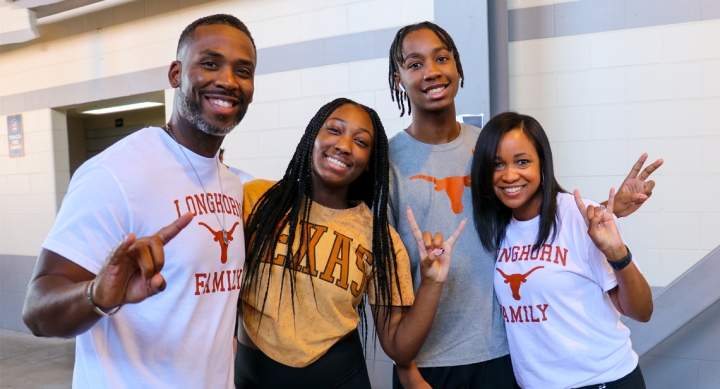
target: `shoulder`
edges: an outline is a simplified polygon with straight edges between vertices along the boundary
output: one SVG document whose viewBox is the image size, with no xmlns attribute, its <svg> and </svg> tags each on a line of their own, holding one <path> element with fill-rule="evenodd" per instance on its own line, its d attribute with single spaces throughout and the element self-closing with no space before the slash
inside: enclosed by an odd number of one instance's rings
<svg viewBox="0 0 720 389">
<path fill-rule="evenodd" d="M 278 181 L 274 181 L 262 179 L 254 179 L 243 184 L 244 195 L 246 199 L 251 198 L 258 199 L 274 185 Z"/>
</svg>

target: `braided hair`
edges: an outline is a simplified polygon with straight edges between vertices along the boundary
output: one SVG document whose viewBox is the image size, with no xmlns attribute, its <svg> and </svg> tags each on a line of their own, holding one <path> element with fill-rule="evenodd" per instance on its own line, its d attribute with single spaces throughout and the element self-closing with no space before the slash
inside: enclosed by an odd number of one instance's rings
<svg viewBox="0 0 720 389">
<path fill-rule="evenodd" d="M 301 253 L 307 253 L 308 239 L 309 230 L 307 226 L 313 201 L 312 170 L 311 162 L 314 143 L 319 131 L 329 116 L 337 109 L 347 103 L 363 108 L 370 116 L 374 130 L 373 146 L 368 170 L 362 173 L 350 186 L 348 193 L 348 201 L 362 201 L 372 210 L 373 220 L 372 255 L 373 276 L 369 282 L 374 282 L 377 303 L 392 301 L 393 286 L 400 294 L 399 279 L 397 274 L 396 257 L 388 223 L 387 207 L 389 184 L 389 161 L 387 136 L 378 115 L 373 109 L 344 98 L 338 98 L 326 104 L 317 112 L 308 125 L 282 179 L 275 184 L 259 199 L 246 223 L 245 230 L 245 239 L 247 246 L 241 291 L 242 299 L 248 298 L 252 290 L 259 297 L 259 280 L 267 276 L 267 283 L 260 312 L 264 312 L 271 281 L 271 265 L 266 266 L 267 274 L 260 274 L 263 260 L 270 263 L 284 230 L 288 229 L 286 247 L 280 291 L 284 288 L 285 274 L 289 272 L 289 280 L 293 311 L 295 313 L 296 276 Z M 357 309 L 362 319 L 364 335 L 368 336 L 365 311 L 366 295 L 364 295 Z M 389 319 L 390 304 L 384 304 L 386 323 Z M 295 236 L 299 226 L 301 231 Z"/>
<path fill-rule="evenodd" d="M 398 107 L 401 111 L 400 117 L 404 116 L 405 110 L 405 106 L 404 102 L 407 101 L 407 110 L 408 116 L 411 112 L 411 105 L 407 93 L 399 89 L 396 84 L 395 75 L 399 73 L 405 58 L 402 51 L 402 44 L 405 37 L 411 32 L 424 29 L 429 29 L 438 37 L 443 44 L 453 55 L 461 82 L 460 86 L 464 87 L 464 75 L 458 50 L 451 36 L 441 27 L 429 21 L 419 23 L 405 26 L 398 30 L 391 45 L 389 53 L 389 71 L 388 78 L 392 100 L 397 102 Z"/>
</svg>

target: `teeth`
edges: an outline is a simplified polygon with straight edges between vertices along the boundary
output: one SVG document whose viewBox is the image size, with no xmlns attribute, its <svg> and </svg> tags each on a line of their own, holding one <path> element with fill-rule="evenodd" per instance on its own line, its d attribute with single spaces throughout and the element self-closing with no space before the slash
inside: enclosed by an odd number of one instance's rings
<svg viewBox="0 0 720 389">
<path fill-rule="evenodd" d="M 444 90 L 445 88 L 445 86 L 442 86 L 440 87 L 428 90 L 427 93 L 429 94 L 433 94 L 438 93 Z"/>
<path fill-rule="evenodd" d="M 520 186 L 518 187 L 504 188 L 503 190 L 509 193 L 515 193 L 522 189 L 522 187 Z"/>
<path fill-rule="evenodd" d="M 338 166 L 345 168 L 346 168 L 349 166 L 344 163 L 338 160 L 331 157 L 326 157 L 327 160 L 332 163 Z"/>
<path fill-rule="evenodd" d="M 211 103 L 224 107 L 231 107 L 232 105 L 232 103 L 231 102 L 217 99 L 213 99 L 212 98 Z"/>
</svg>

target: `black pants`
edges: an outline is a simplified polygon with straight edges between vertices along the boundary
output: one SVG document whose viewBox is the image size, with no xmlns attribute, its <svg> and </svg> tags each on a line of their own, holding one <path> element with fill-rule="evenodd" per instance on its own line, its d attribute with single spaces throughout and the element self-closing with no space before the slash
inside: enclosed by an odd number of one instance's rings
<svg viewBox="0 0 720 389">
<path fill-rule="evenodd" d="M 273 360 L 260 351 L 238 343 L 237 351 L 235 359 L 235 385 L 236 389 L 273 388 L 321 388 L 366 389 L 371 388 L 359 333 L 355 330 L 339 341 L 329 349 L 327 353 L 305 368 L 296 368 L 287 366 Z"/>
<path fill-rule="evenodd" d="M 604 383 L 591 385 L 582 387 L 576 389 L 645 389 L 646 387 L 643 375 L 639 366 L 639 364 L 633 371 L 624 377 L 619 379 L 615 381 Z"/>
<path fill-rule="evenodd" d="M 442 367 L 419 368 L 420 373 L 428 384 L 435 389 L 514 389 L 519 388 L 515 379 L 511 360 L 509 355 L 483 362 L 466 365 Z M 393 389 L 402 389 L 396 367 L 393 369 Z"/>
</svg>

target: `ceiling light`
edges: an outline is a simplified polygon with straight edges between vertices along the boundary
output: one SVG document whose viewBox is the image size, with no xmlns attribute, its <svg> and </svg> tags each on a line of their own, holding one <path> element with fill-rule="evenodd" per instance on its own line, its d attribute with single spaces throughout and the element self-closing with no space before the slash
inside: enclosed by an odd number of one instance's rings
<svg viewBox="0 0 720 389">
<path fill-rule="evenodd" d="M 82 112 L 80 113 L 85 114 L 89 114 L 98 115 L 119 112 L 133 110 L 148 108 L 152 107 L 163 106 L 163 103 L 153 102 L 141 102 L 143 103 L 138 103 L 118 106 L 106 108 L 90 110 Z"/>
</svg>

